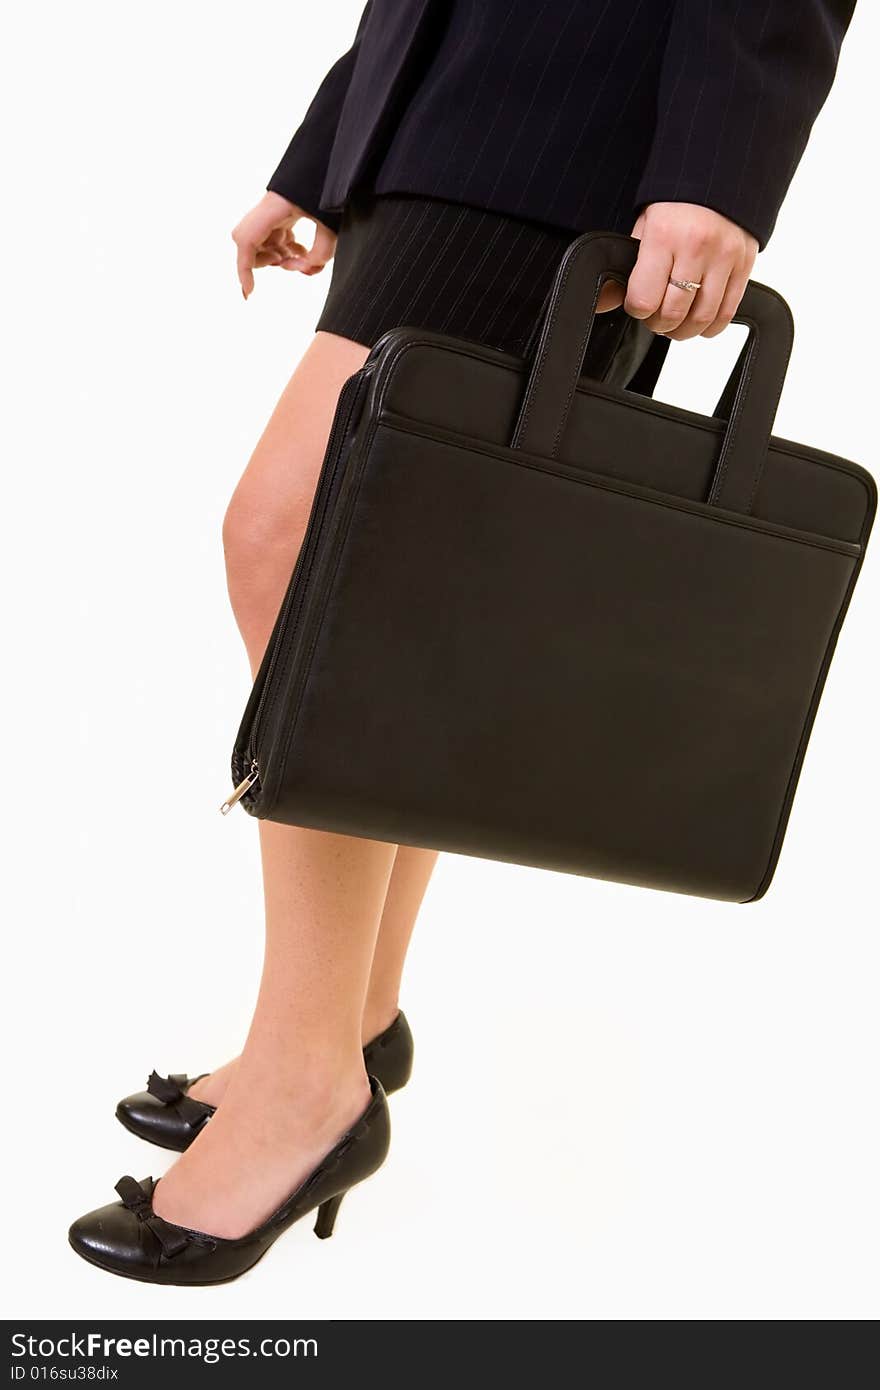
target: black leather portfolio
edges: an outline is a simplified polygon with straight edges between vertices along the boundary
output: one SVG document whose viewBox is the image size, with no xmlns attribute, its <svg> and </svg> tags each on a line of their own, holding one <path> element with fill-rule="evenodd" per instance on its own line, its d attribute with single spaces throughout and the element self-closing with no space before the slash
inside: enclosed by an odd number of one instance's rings
<svg viewBox="0 0 880 1390">
<path fill-rule="evenodd" d="M 601 283 L 609 275 L 625 280 L 635 261 L 636 241 L 598 232 L 574 241 L 560 268 L 541 333 L 527 361 L 469 342 L 402 328 L 386 335 L 343 389 L 305 540 L 234 745 L 232 797 L 256 817 L 734 901 L 751 901 L 765 893 L 774 872 L 814 716 L 871 528 L 877 491 L 868 472 L 841 458 L 770 435 L 792 342 L 791 313 L 777 293 L 752 281 L 736 318 L 751 330 L 720 418 L 697 415 L 580 374 Z"/>
</svg>

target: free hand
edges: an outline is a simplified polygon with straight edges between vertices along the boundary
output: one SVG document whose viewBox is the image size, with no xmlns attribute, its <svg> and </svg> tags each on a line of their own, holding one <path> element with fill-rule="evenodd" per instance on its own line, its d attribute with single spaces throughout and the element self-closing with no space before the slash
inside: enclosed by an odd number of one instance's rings
<svg viewBox="0 0 880 1390">
<path fill-rule="evenodd" d="M 237 272 L 245 301 L 254 289 L 254 269 L 271 265 L 308 275 L 317 274 L 334 255 L 336 236 L 332 230 L 306 212 L 277 193 L 267 192 L 256 206 L 243 217 L 231 234 L 237 249 Z M 304 216 L 315 223 L 315 234 L 309 249 L 294 239 L 293 230 L 295 223 Z"/>
<path fill-rule="evenodd" d="M 731 220 L 702 205 L 674 202 L 647 205 L 637 220 L 631 234 L 641 240 L 637 263 L 629 278 L 625 293 L 620 286 L 605 285 L 599 305 L 605 310 L 623 303 L 627 313 L 644 322 L 651 330 L 678 341 L 700 336 L 714 337 L 729 325 L 740 303 L 759 248 L 755 238 Z M 700 282 L 701 288 L 695 291 L 683 290 L 669 283 L 671 277 L 683 281 Z"/>
</svg>

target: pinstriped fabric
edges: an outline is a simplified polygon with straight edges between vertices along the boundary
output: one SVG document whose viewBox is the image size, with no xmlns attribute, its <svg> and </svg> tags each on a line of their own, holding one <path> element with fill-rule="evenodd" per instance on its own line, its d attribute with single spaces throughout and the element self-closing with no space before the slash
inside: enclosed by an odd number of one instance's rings
<svg viewBox="0 0 880 1390">
<path fill-rule="evenodd" d="M 699 36 L 693 30 L 688 33 L 689 45 L 697 50 L 697 63 L 700 73 L 696 97 L 693 103 L 681 156 L 679 179 L 683 176 L 692 147 L 697 119 L 703 114 L 703 104 L 708 74 L 710 55 L 710 39 L 712 20 L 712 8 L 713 0 L 705 0 L 705 7 L 699 17 L 704 26 Z M 678 81 L 686 68 L 681 62 Z"/>
<path fill-rule="evenodd" d="M 457 45 L 436 49 L 432 69 L 443 94 L 443 108 L 434 112 L 440 117 L 427 125 L 417 121 L 410 121 L 408 126 L 399 128 L 395 138 L 400 159 L 427 166 L 435 165 L 442 176 L 455 152 L 459 141 L 471 128 L 472 105 L 462 122 L 460 117 L 455 123 L 459 129 L 456 138 L 447 148 L 443 157 L 434 158 L 435 145 L 452 123 L 455 104 L 459 97 L 454 73 L 459 63 L 459 49 Z M 486 41 L 486 29 L 491 23 L 492 15 L 489 7 L 476 0 L 464 0 L 469 9 L 459 11 L 459 43 L 478 52 Z M 432 37 L 435 45 L 441 34 L 435 27 Z"/>
<path fill-rule="evenodd" d="M 585 214 L 580 214 L 583 186 L 592 169 L 613 145 L 613 132 L 619 124 L 620 82 L 633 86 L 633 65 L 643 84 L 635 105 L 653 104 L 672 0 L 638 0 L 624 7 L 615 0 L 512 0 L 508 4 L 484 3 L 483 11 L 494 16 L 491 44 L 468 37 L 465 0 L 451 0 L 446 23 L 371 179 L 376 190 L 425 192 L 574 229 L 582 225 L 608 225 L 607 209 L 622 204 L 621 227 L 631 227 L 634 186 L 649 151 L 654 116 L 628 121 L 620 147 Z M 435 168 L 413 158 L 418 148 L 417 132 L 430 130 L 434 136 Z M 445 100 L 450 91 L 456 99 L 450 108 Z M 636 159 L 628 146 L 635 140 Z M 628 175 L 628 191 L 620 186 Z"/>
<path fill-rule="evenodd" d="M 530 337 L 540 310 L 543 306 L 552 283 L 552 275 L 548 276 L 541 246 L 533 241 L 521 257 L 513 279 L 505 289 L 504 297 L 499 300 L 480 337 L 483 341 L 490 342 L 497 338 L 510 343 L 509 350 L 518 354 L 524 351 L 525 345 Z M 529 312 L 528 322 L 523 322 L 519 307 L 523 294 L 528 291 L 530 304 L 537 308 L 538 312 Z M 534 306 L 531 298 L 534 294 L 536 283 L 541 292 L 541 306 Z M 556 268 L 555 262 L 552 267 L 554 273 Z"/>
<path fill-rule="evenodd" d="M 572 167 L 584 148 L 585 138 L 602 106 L 603 99 L 608 91 L 612 75 L 617 69 L 622 53 L 627 49 L 631 35 L 646 0 L 639 0 L 630 10 L 626 27 L 609 56 L 609 62 L 592 87 L 585 118 L 581 123 L 566 160 L 556 181 L 549 199 L 550 212 L 560 205 L 563 191 L 567 186 Z M 612 108 L 608 113 L 603 126 L 603 145 L 591 153 L 594 160 L 604 153 L 613 142 L 612 137 L 618 111 L 617 89 Z M 649 53 L 657 55 L 659 46 L 655 43 L 649 45 Z M 643 61 L 638 70 L 644 73 L 645 65 Z"/>
<path fill-rule="evenodd" d="M 506 243 L 497 256 L 494 269 L 485 288 L 483 296 L 471 302 L 470 309 L 461 326 L 462 336 L 479 338 L 481 329 L 484 335 L 492 332 L 497 318 L 499 305 L 503 303 L 504 286 L 521 248 L 523 229 L 519 227 L 514 235 L 506 239 Z M 507 346 L 500 337 L 496 346 Z M 484 340 L 492 344 L 492 337 L 486 336 Z"/>
<path fill-rule="evenodd" d="M 627 223 L 625 229 L 629 232 L 634 208 L 632 197 L 632 181 L 634 172 L 641 168 L 640 152 L 632 150 L 629 165 L 622 165 L 620 156 L 618 134 L 620 130 L 631 118 L 631 112 L 645 74 L 651 64 L 655 62 L 663 46 L 664 34 L 659 29 L 655 44 L 646 49 L 641 63 L 632 75 L 628 88 L 621 90 L 618 112 L 608 132 L 608 137 L 603 148 L 593 161 L 589 176 L 585 177 L 581 201 L 578 210 L 578 219 L 583 222 L 598 186 L 607 187 L 616 177 L 618 190 L 609 224 L 614 231 L 621 222 Z"/>
<path fill-rule="evenodd" d="M 353 330 L 351 335 L 357 342 L 381 298 L 387 297 L 390 288 L 398 292 L 412 269 L 414 257 L 410 252 L 420 245 L 420 232 L 428 213 L 427 205 L 417 199 L 396 203 L 389 201 L 383 207 L 384 216 L 381 228 L 376 225 L 372 236 L 360 244 L 352 242 L 352 230 L 356 219 L 355 208 L 350 209 L 344 236 L 340 234 L 333 270 L 333 282 L 337 280 L 337 272 L 348 279 L 346 311 Z M 360 265 L 356 273 L 346 274 L 354 269 L 349 260 L 349 251 L 359 250 Z"/>
<path fill-rule="evenodd" d="M 430 202 L 424 200 L 416 231 L 406 247 L 406 260 L 403 267 L 398 266 L 397 280 L 392 279 L 393 272 L 385 278 L 371 301 L 373 308 L 381 307 L 394 324 L 407 322 L 407 316 L 422 326 L 433 305 L 443 308 L 443 289 L 449 278 L 448 263 L 450 252 L 455 256 L 458 237 L 467 233 L 462 231 L 469 215 L 463 204 L 435 212 Z M 421 313 L 417 310 L 420 302 L 424 305 Z M 484 214 L 479 212 L 475 215 L 482 220 Z"/>
<path fill-rule="evenodd" d="M 600 227 L 628 231 L 641 207 L 652 201 L 683 200 L 712 206 L 766 242 L 813 123 L 833 81 L 839 51 L 855 0 L 511 0 L 370 0 L 354 46 L 331 71 L 268 185 L 335 224 L 348 198 L 357 192 L 421 194 L 580 231 Z"/>
<path fill-rule="evenodd" d="M 636 191 L 636 203 L 672 199 L 700 202 L 726 213 L 766 243 L 815 118 L 831 86 L 842 40 L 854 8 L 854 0 L 762 0 L 675 0 L 658 94 L 659 116 L 650 154 Z"/>
<path fill-rule="evenodd" d="M 543 167 L 544 159 L 551 141 L 562 120 L 579 79 L 584 63 L 601 25 L 614 0 L 603 0 L 602 8 L 593 19 L 591 28 L 581 42 L 581 52 L 558 102 L 556 111 L 546 130 L 535 161 L 526 179 L 522 192 L 520 202 L 524 203 L 536 178 Z"/>
<path fill-rule="evenodd" d="M 462 191 L 466 193 L 470 182 L 481 167 L 486 149 L 491 146 L 499 127 L 504 130 L 504 115 L 511 110 L 510 96 L 523 77 L 523 70 L 534 52 L 539 52 L 535 38 L 547 13 L 550 0 L 543 0 L 539 7 L 530 6 L 527 27 L 518 34 L 516 53 L 509 54 L 505 72 L 498 73 L 504 82 L 498 103 L 486 122 L 481 142 L 469 164 Z M 492 195 L 496 193 L 509 163 L 512 150 L 516 148 L 517 138 L 523 127 L 523 117 L 519 118 L 517 133 L 505 131 L 504 149 L 494 161 L 495 171 L 494 183 L 487 197 L 487 205 L 491 206 Z M 484 67 L 471 73 L 475 99 L 482 94 L 490 69 Z M 455 42 L 455 29 L 451 24 L 448 41 Z M 544 62 L 545 73 L 550 61 L 549 56 Z M 534 101 L 535 91 L 529 100 Z"/>
<path fill-rule="evenodd" d="M 473 339 L 520 356 L 540 314 L 557 267 L 572 235 L 566 231 L 467 206 L 412 195 L 354 199 L 346 209 L 339 235 L 330 288 L 317 328 L 371 346 L 389 328 L 407 326 Z"/>
<path fill-rule="evenodd" d="M 728 69 L 726 85 L 719 89 L 718 100 L 718 110 L 720 114 L 719 129 L 726 130 L 732 102 L 736 94 L 739 65 L 742 56 L 738 47 L 732 54 Z M 715 148 L 708 171 L 708 187 L 710 194 L 714 186 L 722 148 L 721 141 L 716 141 Z M 734 30 L 738 26 L 740 14 L 744 0 L 737 0 L 733 20 Z"/>
<path fill-rule="evenodd" d="M 470 251 L 477 257 L 470 275 L 461 274 L 458 278 L 457 292 L 449 301 L 449 305 L 441 325 L 441 332 L 449 332 L 451 324 L 457 320 L 461 322 L 460 309 L 475 279 L 479 278 L 488 262 L 497 258 L 504 228 L 504 221 L 498 218 L 494 227 L 487 227 L 483 218 L 478 228 L 485 233 L 478 238 L 476 226 L 467 248 L 463 249 L 457 264 L 461 265 Z M 471 316 L 475 307 L 472 300 L 468 301 Z M 457 290 L 454 283 L 451 290 Z"/>
<path fill-rule="evenodd" d="M 734 197 L 739 202 L 743 194 L 743 188 L 749 173 L 752 152 L 757 132 L 765 127 L 764 113 L 762 109 L 765 97 L 767 84 L 767 74 L 763 67 L 759 74 L 757 92 L 753 104 L 747 141 L 741 152 L 739 170 Z M 705 81 L 701 87 L 695 106 L 695 112 L 691 123 L 702 113 L 705 93 Z M 758 34 L 758 44 L 763 42 L 770 11 L 768 7 L 763 17 Z M 707 64 L 709 60 L 709 41 L 707 37 Z M 719 142 L 723 139 L 725 132 L 722 126 Z M 682 160 L 682 177 L 686 165 Z M 785 100 L 783 91 L 783 106 Z"/>
</svg>

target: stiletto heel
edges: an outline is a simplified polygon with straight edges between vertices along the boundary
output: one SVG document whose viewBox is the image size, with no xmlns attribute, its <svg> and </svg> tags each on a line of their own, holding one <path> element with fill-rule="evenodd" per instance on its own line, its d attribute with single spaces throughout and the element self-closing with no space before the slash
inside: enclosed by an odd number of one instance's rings
<svg viewBox="0 0 880 1390">
<path fill-rule="evenodd" d="M 343 1199 L 346 1194 L 343 1192 L 321 1204 L 318 1210 L 314 1231 L 315 1235 L 322 1240 L 332 1236 L 337 1215 Z"/>
<path fill-rule="evenodd" d="M 110 1272 L 152 1283 L 179 1285 L 204 1285 L 232 1280 L 253 1266 L 285 1230 L 303 1217 L 318 1210 L 314 1233 L 323 1240 L 332 1234 L 338 1210 L 347 1191 L 375 1173 L 387 1155 L 390 1134 L 387 1101 L 381 1084 L 370 1076 L 371 1100 L 357 1122 L 347 1131 L 319 1165 L 266 1221 L 243 1237 L 228 1239 L 177 1225 L 157 1216 L 151 1204 L 156 1184 L 151 1177 L 139 1183 L 127 1175 L 115 1187 L 121 1200 L 96 1210 L 74 1222 L 69 1234 L 70 1244 L 82 1258 Z"/>
</svg>

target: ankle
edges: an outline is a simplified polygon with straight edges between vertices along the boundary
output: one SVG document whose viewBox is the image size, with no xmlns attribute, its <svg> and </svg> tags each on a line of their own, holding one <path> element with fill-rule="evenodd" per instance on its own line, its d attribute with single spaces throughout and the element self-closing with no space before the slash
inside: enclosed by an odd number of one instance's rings
<svg viewBox="0 0 880 1390">
<path fill-rule="evenodd" d="M 322 1119 L 344 1111 L 351 1117 L 366 1107 L 370 1098 L 370 1085 L 360 1052 L 355 1062 L 343 1068 L 333 1070 L 309 1071 L 304 1075 L 291 1079 L 287 1085 L 280 1083 L 285 1104 L 296 1106 L 301 1116 L 310 1117 L 313 1122 L 320 1123 Z"/>
<path fill-rule="evenodd" d="M 280 1112 L 318 1121 L 340 1104 L 347 1109 L 360 1099 L 365 1107 L 369 1099 L 369 1087 L 361 1050 L 353 1047 L 342 1052 L 321 1049 L 283 1059 L 272 1058 L 271 1065 L 257 1048 L 249 1057 L 246 1050 L 227 1093 L 227 1100 L 242 1101 L 249 1097 L 258 1104 L 277 1108 Z"/>
<path fill-rule="evenodd" d="M 219 1106 L 226 1092 L 238 1061 L 236 1057 L 230 1062 L 223 1065 L 212 1072 L 206 1074 L 190 1085 L 188 1093 L 192 1098 L 215 1107 Z"/>
</svg>

